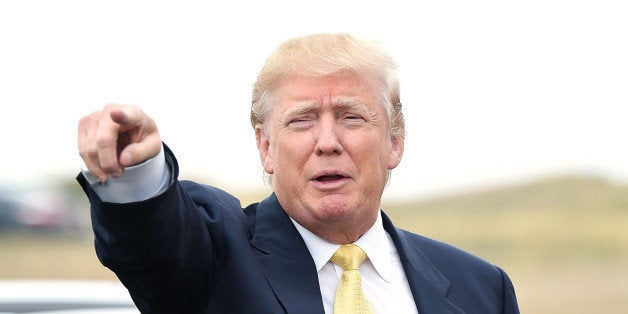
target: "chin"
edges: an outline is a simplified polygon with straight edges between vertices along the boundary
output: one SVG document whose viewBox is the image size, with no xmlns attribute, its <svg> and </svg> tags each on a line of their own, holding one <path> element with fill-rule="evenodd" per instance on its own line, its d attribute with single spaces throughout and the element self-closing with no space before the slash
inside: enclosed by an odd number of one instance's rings
<svg viewBox="0 0 628 314">
<path fill-rule="evenodd" d="M 331 222 L 341 221 L 352 220 L 356 214 L 361 215 L 359 212 L 360 206 L 356 206 L 356 204 L 349 202 L 345 199 L 337 200 L 326 200 L 322 199 L 316 206 L 314 210 L 321 219 Z"/>
</svg>

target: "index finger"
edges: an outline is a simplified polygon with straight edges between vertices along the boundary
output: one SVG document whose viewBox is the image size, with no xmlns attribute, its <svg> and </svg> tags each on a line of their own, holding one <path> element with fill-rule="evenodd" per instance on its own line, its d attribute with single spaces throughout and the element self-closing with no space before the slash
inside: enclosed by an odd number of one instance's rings
<svg viewBox="0 0 628 314">
<path fill-rule="evenodd" d="M 143 117 L 145 116 L 144 112 L 136 106 L 128 105 L 130 106 L 115 106 L 110 108 L 109 115 L 112 121 L 120 126 L 122 130 L 131 128 L 141 126 Z"/>
</svg>

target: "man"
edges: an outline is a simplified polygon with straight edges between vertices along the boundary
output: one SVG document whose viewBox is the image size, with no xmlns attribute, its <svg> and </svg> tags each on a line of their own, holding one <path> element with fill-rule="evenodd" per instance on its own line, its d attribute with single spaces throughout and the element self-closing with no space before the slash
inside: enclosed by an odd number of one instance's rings
<svg viewBox="0 0 628 314">
<path fill-rule="evenodd" d="M 113 270 L 129 290 L 139 309 L 147 313 L 340 313 L 343 306 L 361 306 L 358 312 L 403 313 L 519 313 L 512 283 L 502 270 L 456 248 L 396 228 L 380 209 L 381 197 L 390 171 L 398 165 L 403 154 L 405 132 L 394 62 L 378 45 L 343 34 L 321 34 L 295 38 L 284 43 L 269 57 L 254 86 L 251 116 L 262 166 L 269 177 L 274 193 L 267 198 L 242 210 L 239 201 L 220 189 L 186 181 L 178 181 L 178 166 L 173 154 L 161 141 L 155 122 L 135 106 L 112 104 L 82 119 L 79 125 L 79 151 L 87 167 L 78 178 L 90 199 L 97 254 L 103 264 Z M 354 247 L 364 261 L 349 267 L 337 256 Z"/>
</svg>

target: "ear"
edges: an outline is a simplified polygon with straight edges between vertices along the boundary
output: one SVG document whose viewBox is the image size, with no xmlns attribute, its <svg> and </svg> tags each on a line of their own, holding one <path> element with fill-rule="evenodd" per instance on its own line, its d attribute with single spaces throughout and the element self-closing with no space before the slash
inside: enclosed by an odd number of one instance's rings
<svg viewBox="0 0 628 314">
<path fill-rule="evenodd" d="M 269 138 L 266 133 L 261 126 L 256 126 L 255 131 L 256 138 L 256 142 L 261 162 L 265 172 L 269 174 L 273 174 L 274 172 L 273 162 L 272 155 L 272 150 Z"/>
<path fill-rule="evenodd" d="M 395 168 L 400 162 L 403 154 L 405 137 L 401 135 L 392 135 L 390 141 L 391 139 L 391 148 L 389 156 L 388 169 L 391 170 Z"/>
</svg>

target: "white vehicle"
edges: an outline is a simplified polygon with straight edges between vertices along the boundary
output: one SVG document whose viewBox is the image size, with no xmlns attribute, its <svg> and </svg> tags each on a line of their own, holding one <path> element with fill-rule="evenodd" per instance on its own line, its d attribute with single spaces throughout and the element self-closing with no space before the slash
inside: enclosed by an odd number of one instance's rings
<svg viewBox="0 0 628 314">
<path fill-rule="evenodd" d="M 119 314 L 135 314 L 140 313 L 135 306 L 127 290 L 121 283 L 113 281 L 54 280 L 0 280 L 0 314 L 15 313 L 60 314 L 100 314 L 104 313 Z"/>
</svg>

